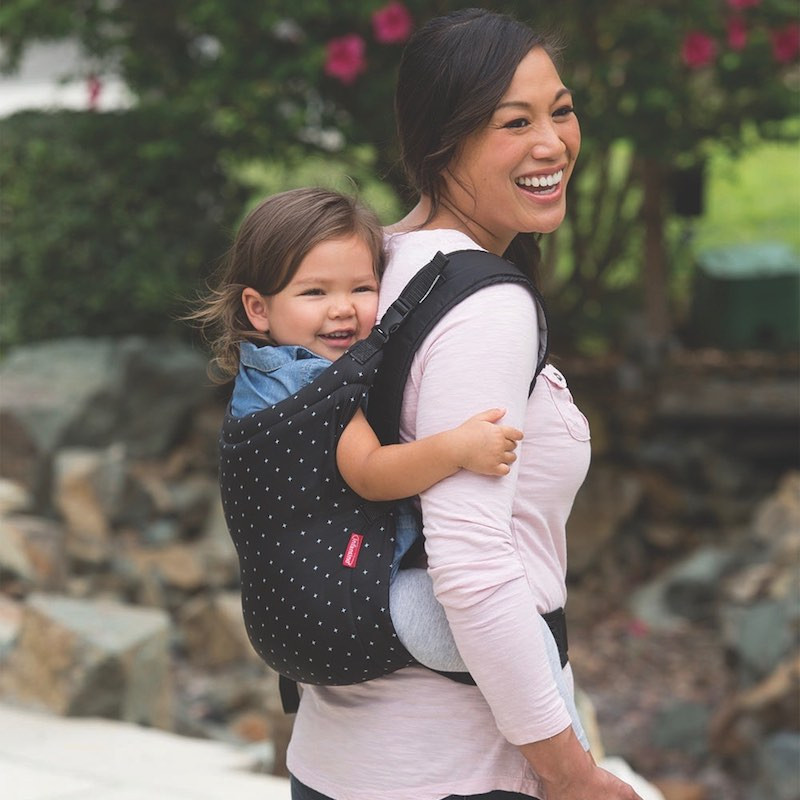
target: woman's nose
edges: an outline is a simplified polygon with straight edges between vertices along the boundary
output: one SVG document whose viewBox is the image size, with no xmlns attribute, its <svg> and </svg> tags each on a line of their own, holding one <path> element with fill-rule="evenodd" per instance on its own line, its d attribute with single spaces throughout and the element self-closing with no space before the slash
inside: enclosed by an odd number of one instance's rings
<svg viewBox="0 0 800 800">
<path fill-rule="evenodd" d="M 557 158 L 563 155 L 566 151 L 566 145 L 559 135 L 554 123 L 549 122 L 541 126 L 537 131 L 537 135 L 532 147 L 532 154 L 534 158 L 544 160 Z"/>
</svg>

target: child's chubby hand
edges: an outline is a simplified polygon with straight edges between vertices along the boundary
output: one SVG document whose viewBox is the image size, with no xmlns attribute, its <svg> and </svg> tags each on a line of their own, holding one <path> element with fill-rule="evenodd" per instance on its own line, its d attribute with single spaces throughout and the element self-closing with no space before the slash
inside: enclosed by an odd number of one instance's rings
<svg viewBox="0 0 800 800">
<path fill-rule="evenodd" d="M 493 408 L 477 414 L 452 431 L 458 450 L 458 459 L 460 467 L 479 474 L 494 476 L 502 476 L 510 473 L 510 466 L 516 459 L 515 450 L 519 441 L 523 439 L 523 432 L 516 428 L 498 424 L 505 414 L 505 409 Z"/>
</svg>

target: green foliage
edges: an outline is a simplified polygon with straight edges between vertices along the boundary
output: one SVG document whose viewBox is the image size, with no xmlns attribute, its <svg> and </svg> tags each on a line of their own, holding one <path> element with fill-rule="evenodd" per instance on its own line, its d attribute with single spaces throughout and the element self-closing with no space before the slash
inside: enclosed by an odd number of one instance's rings
<svg viewBox="0 0 800 800">
<path fill-rule="evenodd" d="M 242 194 L 217 167 L 218 138 L 193 120 L 146 110 L 102 115 L 67 112 L 18 114 L 0 122 L 0 263 L 2 267 L 2 324 L 0 342 L 4 345 L 27 340 L 73 335 L 165 332 L 180 307 L 180 298 L 188 296 L 226 246 L 229 226 L 241 204 Z"/>
<path fill-rule="evenodd" d="M 590 309 L 608 310 L 610 294 L 629 304 L 631 279 L 638 280 L 648 266 L 641 257 L 644 186 L 659 176 L 667 187 L 671 170 L 701 164 L 720 142 L 735 153 L 755 128 L 761 138 L 782 138 L 781 120 L 798 113 L 798 73 L 796 0 L 637 0 L 564 0 L 533 3 L 529 0 L 497 0 L 487 5 L 562 36 L 565 46 L 561 75 L 573 91 L 584 137 L 583 153 L 570 188 L 569 218 L 547 252 L 564 317 L 588 317 Z M 218 135 L 219 157 L 235 175 L 251 169 L 255 160 L 265 160 L 273 171 L 309 175 L 308 164 L 320 167 L 310 182 L 331 184 L 330 164 L 342 165 L 359 185 L 368 185 L 364 171 L 370 170 L 402 198 L 403 180 L 398 168 L 392 109 L 394 77 L 403 41 L 383 41 L 374 28 L 374 14 L 385 11 L 389 0 L 272 0 L 256 3 L 245 0 L 57 0 L 6 0 L 0 7 L 0 42 L 12 67 L 27 42 L 40 38 L 74 37 L 105 68 L 121 75 L 137 96 L 141 108 L 187 121 L 190 131 L 171 133 L 187 152 L 195 146 L 190 130 L 199 126 Z M 327 71 L 330 43 L 341 36 L 357 36 L 363 46 L 364 67 L 351 82 Z M 476 4 L 471 0 L 403 0 L 416 28 L 433 16 Z M 664 190 L 661 227 L 664 247 L 669 246 L 670 195 Z M 776 35 L 788 36 L 788 48 L 776 49 Z M 275 186 L 274 174 L 262 185 Z M 160 148 L 154 136 L 149 147 Z"/>
</svg>

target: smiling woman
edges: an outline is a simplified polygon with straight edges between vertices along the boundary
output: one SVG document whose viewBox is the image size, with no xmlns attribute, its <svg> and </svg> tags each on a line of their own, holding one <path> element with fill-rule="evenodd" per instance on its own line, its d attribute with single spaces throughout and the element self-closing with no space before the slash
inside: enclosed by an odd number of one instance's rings
<svg viewBox="0 0 800 800">
<path fill-rule="evenodd" d="M 442 316 L 414 356 L 402 396 L 400 440 L 417 444 L 485 407 L 504 407 L 505 420 L 525 433 L 519 456 L 508 474 L 499 479 L 460 471 L 420 493 L 427 569 L 461 655 L 477 686 L 461 685 L 415 665 L 355 686 L 304 686 L 288 754 L 294 800 L 515 800 L 545 797 L 549 800 L 638 800 L 635 790 L 598 767 L 584 748 L 572 716 L 572 676 L 569 664 L 552 657 L 556 638 L 542 621 L 543 615 L 562 617 L 566 596 L 566 521 L 589 464 L 589 425 L 573 403 L 564 376 L 548 364 L 534 384 L 540 319 L 529 293 L 519 285 L 497 284 L 480 289 Z M 539 255 L 534 240 L 531 259 L 521 259 L 519 243 L 555 230 L 565 217 L 567 188 L 580 147 L 580 130 L 569 91 L 560 80 L 548 43 L 530 29 L 506 16 L 472 8 L 432 20 L 409 39 L 400 65 L 395 100 L 399 140 L 406 174 L 419 199 L 408 215 L 387 229 L 388 263 L 380 288 L 379 315 L 398 297 L 403 287 L 438 251 L 485 250 L 511 258 L 519 270 L 533 275 Z"/>
</svg>

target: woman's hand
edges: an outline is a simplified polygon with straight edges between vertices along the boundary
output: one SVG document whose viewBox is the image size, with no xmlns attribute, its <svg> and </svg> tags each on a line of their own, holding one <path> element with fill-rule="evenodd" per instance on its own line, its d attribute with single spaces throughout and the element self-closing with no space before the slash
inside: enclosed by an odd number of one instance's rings
<svg viewBox="0 0 800 800">
<path fill-rule="evenodd" d="M 597 765 L 590 753 L 584 751 L 570 727 L 550 739 L 521 746 L 520 749 L 540 778 L 544 795 L 542 800 L 642 800 L 641 796 L 629 785 Z"/>
<path fill-rule="evenodd" d="M 475 415 L 448 433 L 452 438 L 452 444 L 456 449 L 458 463 L 461 468 L 480 474 L 495 476 L 507 475 L 510 470 L 510 466 L 516 459 L 515 450 L 519 441 L 523 439 L 523 432 L 513 427 L 496 424 L 506 413 L 504 409 L 493 408 Z"/>
</svg>

